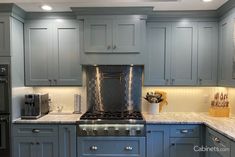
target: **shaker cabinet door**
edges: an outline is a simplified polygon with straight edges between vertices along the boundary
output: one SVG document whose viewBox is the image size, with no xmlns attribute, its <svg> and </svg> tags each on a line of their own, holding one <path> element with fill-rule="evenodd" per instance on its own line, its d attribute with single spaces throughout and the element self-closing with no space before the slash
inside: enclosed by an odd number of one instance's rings
<svg viewBox="0 0 235 157">
<path fill-rule="evenodd" d="M 217 23 L 213 22 L 200 22 L 198 25 L 198 84 L 201 85 L 216 85 L 217 83 L 217 64 L 218 44 L 218 28 Z"/>
<path fill-rule="evenodd" d="M 194 151 L 194 146 L 200 146 L 199 138 L 170 138 L 170 157 L 199 157 L 201 153 Z"/>
<path fill-rule="evenodd" d="M 13 150 L 13 157 L 38 157 L 37 152 L 36 146 L 35 139 L 34 137 L 14 137 Z"/>
<path fill-rule="evenodd" d="M 51 75 L 52 68 L 51 64 L 53 56 L 52 55 L 52 29 L 51 24 L 47 21 L 42 21 L 38 20 L 36 21 L 31 21 L 25 24 L 25 65 L 26 85 L 50 85 L 51 83 L 52 76 Z"/>
<path fill-rule="evenodd" d="M 57 85 L 81 85 L 82 79 L 82 68 L 80 64 L 79 43 L 79 27 L 77 21 L 73 20 L 64 20 L 55 24 L 54 35 L 53 34 L 55 47 L 54 50 L 54 71 L 53 69 L 54 77 L 54 83 Z"/>
<path fill-rule="evenodd" d="M 170 74 L 170 53 L 171 27 L 171 23 L 163 23 L 153 22 L 147 24 L 147 46 L 148 56 L 147 54 L 148 60 L 147 64 L 145 67 L 145 76 L 144 74 L 145 80 L 144 78 L 145 85 L 167 85 L 169 84 Z"/>
<path fill-rule="evenodd" d="M 148 125 L 147 128 L 147 140 L 146 144 L 147 152 L 147 157 L 169 157 L 169 126 L 165 125 Z"/>
<path fill-rule="evenodd" d="M 60 125 L 59 128 L 59 144 L 60 142 L 59 149 L 59 157 L 76 157 L 76 148 L 77 150 L 76 140 L 77 136 L 76 135 L 76 125 Z"/>
<path fill-rule="evenodd" d="M 197 81 L 197 23 L 191 22 L 177 22 L 179 23 L 174 23 L 172 29 L 172 43 L 171 64 L 171 79 L 170 81 L 172 85 L 196 85 Z"/>
<path fill-rule="evenodd" d="M 58 143 L 58 138 L 57 136 L 55 137 L 42 137 L 35 139 L 37 140 L 37 144 L 38 156 L 41 157 L 58 157 L 58 150 L 59 152 L 58 148 L 59 144 Z"/>
<path fill-rule="evenodd" d="M 112 29 L 113 21 L 110 19 L 104 20 L 106 19 L 96 19 L 98 20 L 92 19 L 86 19 L 84 25 L 84 43 L 85 53 L 103 53 L 112 52 L 113 47 L 112 46 L 112 37 L 113 39 Z"/>
<path fill-rule="evenodd" d="M 113 40 L 113 48 L 112 46 L 113 52 L 122 53 L 139 53 L 140 51 L 140 20 L 138 19 L 115 19 L 113 23 L 113 35 L 114 33 Z"/>
<path fill-rule="evenodd" d="M 8 16 L 0 16 L 0 57 L 9 56 L 10 56 L 10 17 Z"/>
</svg>

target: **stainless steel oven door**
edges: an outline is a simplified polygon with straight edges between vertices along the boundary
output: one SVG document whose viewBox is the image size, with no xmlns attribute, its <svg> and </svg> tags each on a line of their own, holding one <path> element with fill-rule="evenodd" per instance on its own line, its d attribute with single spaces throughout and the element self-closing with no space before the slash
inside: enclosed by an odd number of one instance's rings
<svg viewBox="0 0 235 157">
<path fill-rule="evenodd" d="M 3 157 L 9 157 L 10 153 L 9 142 L 10 142 L 9 133 L 9 116 L 4 115 L 0 115 L 0 154 L 4 156 L 0 156 Z"/>
<path fill-rule="evenodd" d="M 9 83 L 9 69 L 8 65 L 0 65 L 0 114 L 10 113 L 9 112 L 9 103 L 10 97 L 9 88 L 10 90 Z"/>
</svg>

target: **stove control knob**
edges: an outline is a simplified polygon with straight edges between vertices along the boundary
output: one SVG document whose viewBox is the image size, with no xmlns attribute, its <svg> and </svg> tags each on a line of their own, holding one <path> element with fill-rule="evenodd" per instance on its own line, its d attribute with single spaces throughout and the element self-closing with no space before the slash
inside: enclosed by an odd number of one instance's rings
<svg viewBox="0 0 235 157">
<path fill-rule="evenodd" d="M 87 131 L 84 127 L 81 132 L 83 136 L 84 135 L 87 135 Z"/>
<path fill-rule="evenodd" d="M 97 129 L 93 129 L 93 134 L 96 135 L 98 134 L 98 130 Z"/>
<path fill-rule="evenodd" d="M 104 133 L 107 134 L 108 134 L 108 128 L 104 128 Z"/>
<path fill-rule="evenodd" d="M 139 128 L 136 129 L 136 134 L 139 135 L 141 134 L 141 129 Z"/>
<path fill-rule="evenodd" d="M 130 135 L 130 129 L 128 127 L 125 131 L 127 135 Z"/>
</svg>

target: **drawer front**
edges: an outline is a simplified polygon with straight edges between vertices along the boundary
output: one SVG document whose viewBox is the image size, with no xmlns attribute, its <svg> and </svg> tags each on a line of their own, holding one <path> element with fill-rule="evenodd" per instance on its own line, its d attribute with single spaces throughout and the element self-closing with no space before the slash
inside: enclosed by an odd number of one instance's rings
<svg viewBox="0 0 235 157">
<path fill-rule="evenodd" d="M 102 137 L 104 138 L 97 137 L 93 138 L 81 137 L 82 138 L 78 138 L 78 152 L 79 156 L 83 157 L 84 156 L 90 156 L 94 155 L 99 156 L 113 156 L 111 155 L 120 156 L 130 156 L 128 155 L 135 157 L 144 157 L 145 151 L 145 139 L 144 137 L 136 138 L 128 138 L 130 137 L 125 138 L 121 137 L 120 138 L 116 138 Z"/>
<path fill-rule="evenodd" d="M 58 136 L 58 126 L 56 125 L 13 125 L 13 135 L 16 136 Z"/>
<path fill-rule="evenodd" d="M 207 142 L 206 144 L 211 147 L 215 147 L 219 149 L 220 151 L 216 152 L 219 154 L 223 157 L 230 157 L 231 144 L 229 139 L 217 132 L 209 128 L 207 128 L 206 135 Z"/>
<path fill-rule="evenodd" d="M 199 137 L 200 135 L 200 125 L 172 125 L 170 129 L 170 137 Z"/>
</svg>

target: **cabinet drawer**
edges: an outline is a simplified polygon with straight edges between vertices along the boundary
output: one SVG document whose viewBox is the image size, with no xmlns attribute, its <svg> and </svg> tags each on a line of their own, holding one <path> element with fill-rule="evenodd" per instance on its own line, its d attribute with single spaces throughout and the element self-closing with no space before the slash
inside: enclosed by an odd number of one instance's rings
<svg viewBox="0 0 235 157">
<path fill-rule="evenodd" d="M 57 136 L 58 134 L 58 126 L 56 125 L 13 125 L 13 135 L 16 136 Z"/>
<path fill-rule="evenodd" d="M 230 157 L 230 150 L 231 144 L 229 139 L 215 131 L 209 128 L 207 128 L 207 136 L 206 134 L 207 138 L 207 145 L 211 147 L 217 147 L 220 151 L 216 152 L 219 154 L 223 157 Z"/>
<path fill-rule="evenodd" d="M 170 129 L 170 137 L 199 137 L 200 135 L 200 126 L 198 125 L 172 125 Z"/>
<path fill-rule="evenodd" d="M 130 138 L 132 139 L 126 138 L 112 138 L 106 137 L 100 138 L 102 137 L 89 138 L 83 137 L 78 139 L 78 153 L 80 157 L 93 155 L 100 156 L 113 156 L 111 155 L 120 156 L 127 156 L 131 155 L 133 157 L 144 157 L 145 150 L 145 139 L 143 138 Z"/>
</svg>

